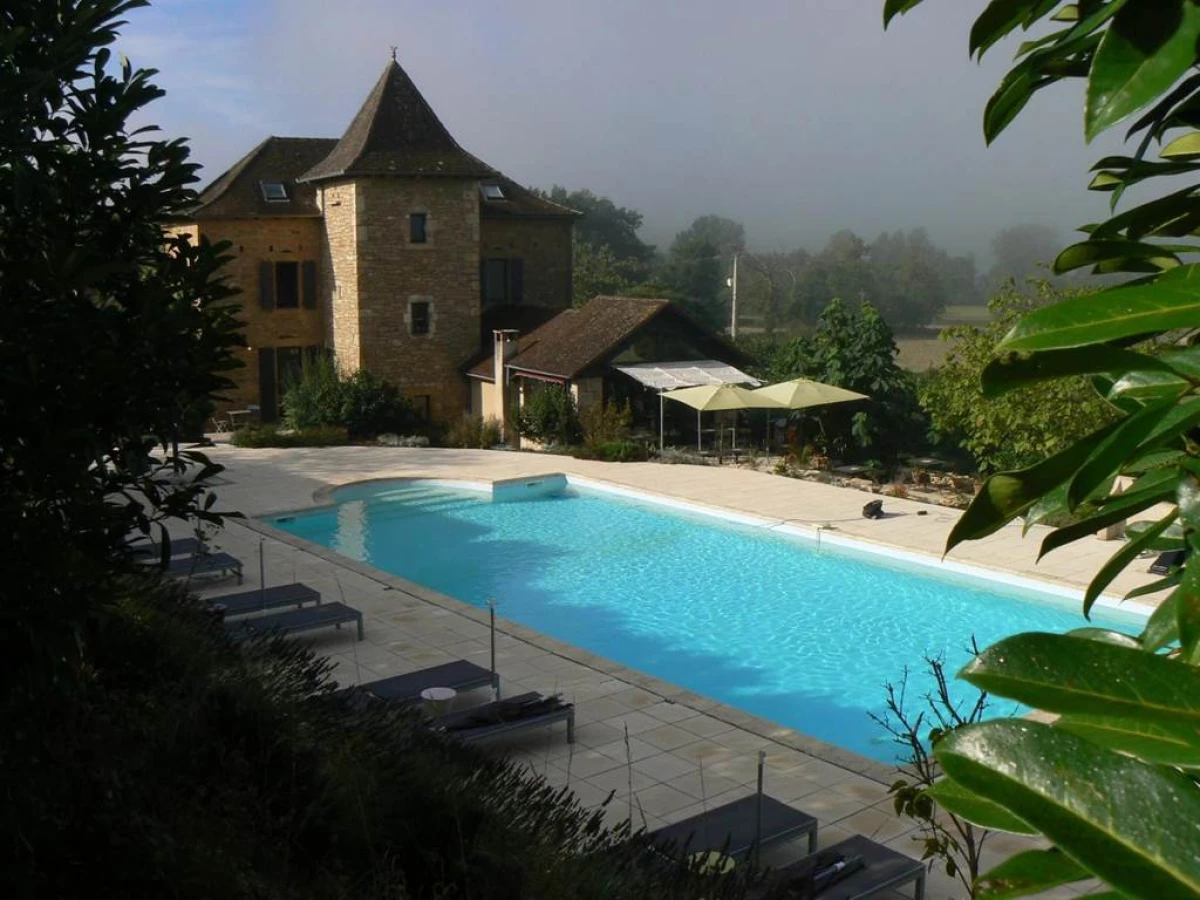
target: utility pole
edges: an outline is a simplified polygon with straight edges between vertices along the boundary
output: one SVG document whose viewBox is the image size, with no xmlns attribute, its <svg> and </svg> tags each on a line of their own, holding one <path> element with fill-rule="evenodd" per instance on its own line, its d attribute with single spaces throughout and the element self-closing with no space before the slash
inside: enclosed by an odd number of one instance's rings
<svg viewBox="0 0 1200 900">
<path fill-rule="evenodd" d="M 735 252 L 733 256 L 733 263 L 732 276 L 729 280 L 732 296 L 730 333 L 731 339 L 736 340 L 737 336 L 738 316 L 737 293 L 738 253 Z"/>
</svg>

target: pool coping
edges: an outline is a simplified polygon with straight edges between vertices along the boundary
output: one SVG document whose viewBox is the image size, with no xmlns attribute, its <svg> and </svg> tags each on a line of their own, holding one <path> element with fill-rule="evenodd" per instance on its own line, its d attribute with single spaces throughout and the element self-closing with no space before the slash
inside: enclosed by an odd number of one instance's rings
<svg viewBox="0 0 1200 900">
<path fill-rule="evenodd" d="M 605 675 L 628 683 L 672 703 L 716 719 L 785 748 L 800 752 L 890 788 L 902 770 L 896 765 L 880 762 L 689 690 L 497 615 L 495 620 L 497 632 Z M 313 492 L 313 505 L 295 509 L 266 512 L 237 521 L 242 526 L 395 590 L 485 626 L 490 623 L 489 611 L 382 570 L 275 527 L 262 520 L 332 508 L 335 493 L 348 487 L 389 482 L 422 482 L 482 492 L 500 482 L 524 479 L 450 479 L 417 475 L 358 479 L 334 485 L 324 485 Z M 598 479 L 564 473 L 567 483 L 753 526 L 770 526 L 774 520 L 628 488 Z M 920 566 L 968 569 L 976 577 L 1006 576 L 1005 582 L 1057 595 L 1082 595 L 1061 585 L 1018 576 L 995 569 L 930 559 L 922 554 L 871 541 L 837 537 L 838 542 L 852 546 L 865 545 L 867 553 L 912 557 Z M 823 529 L 789 525 L 785 521 L 775 524 L 798 536 L 809 537 Z"/>
</svg>

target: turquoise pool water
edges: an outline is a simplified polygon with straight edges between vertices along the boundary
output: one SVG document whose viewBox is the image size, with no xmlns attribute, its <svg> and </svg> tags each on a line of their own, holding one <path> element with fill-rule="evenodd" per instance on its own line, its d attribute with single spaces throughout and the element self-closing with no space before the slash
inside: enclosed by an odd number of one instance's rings
<svg viewBox="0 0 1200 900">
<path fill-rule="evenodd" d="M 810 541 L 573 487 L 558 495 L 498 503 L 487 494 L 409 482 L 388 482 L 339 490 L 335 507 L 267 520 L 278 528 L 479 607 L 495 597 L 499 615 L 647 673 L 869 757 L 890 761 L 896 750 L 869 714 L 883 710 L 885 683 L 898 681 L 910 667 L 908 695 L 913 704 L 931 687 L 921 657 L 944 654 L 953 672 L 967 660 L 972 634 L 982 647 L 1019 630 L 1064 631 L 1085 624 L 1076 601 L 1031 597 L 1005 585 L 945 579 L 907 564 L 888 565 L 882 556 L 813 545 Z M 1136 619 L 1104 614 L 1093 623 L 1134 632 Z M 992 712 L 1007 715 L 1013 708 L 997 700 Z M 963 684 L 955 688 L 964 699 L 971 691 Z"/>
</svg>

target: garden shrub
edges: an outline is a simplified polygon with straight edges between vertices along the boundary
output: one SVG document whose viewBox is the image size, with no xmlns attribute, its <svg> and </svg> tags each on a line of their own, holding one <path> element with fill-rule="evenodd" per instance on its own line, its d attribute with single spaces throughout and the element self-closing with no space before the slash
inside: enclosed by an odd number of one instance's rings
<svg viewBox="0 0 1200 900">
<path fill-rule="evenodd" d="M 566 388 L 556 385 L 546 384 L 532 391 L 519 412 L 517 419 L 517 430 L 520 435 L 545 445 L 571 446 L 579 442 L 582 433 L 578 414 L 573 397 Z"/>
<path fill-rule="evenodd" d="M 361 368 L 348 377 L 342 374 L 331 357 L 321 355 L 309 360 L 302 378 L 286 386 L 283 401 L 284 420 L 290 428 L 300 430 L 320 426 L 336 426 L 344 428 L 353 439 L 372 438 L 384 433 L 400 433 L 418 425 L 418 416 L 396 386 Z"/>
<path fill-rule="evenodd" d="M 586 445 L 576 454 L 579 458 L 592 459 L 610 462 L 622 462 L 645 461 L 649 459 L 649 450 L 644 444 L 633 441 L 612 441 L 592 447 Z"/>
<path fill-rule="evenodd" d="M 470 449 L 490 449 L 503 443 L 503 430 L 500 420 L 494 417 L 483 419 L 470 413 L 465 413 L 450 428 L 446 437 L 446 442 L 449 446 Z"/>
<path fill-rule="evenodd" d="M 328 425 L 319 425 L 298 429 L 282 430 L 274 426 L 260 426 L 243 428 L 233 433 L 230 439 L 232 445 L 243 448 L 276 448 L 337 446 L 348 443 L 348 434 L 344 427 Z"/>
<path fill-rule="evenodd" d="M 503 443 L 504 439 L 502 424 L 498 418 L 492 417 L 487 417 L 481 421 L 480 436 L 479 446 L 483 449 L 489 449 Z"/>
<path fill-rule="evenodd" d="M 593 450 L 604 444 L 624 441 L 628 437 L 630 425 L 632 421 L 632 411 L 628 400 L 624 405 L 610 401 L 589 405 L 580 411 L 579 418 L 584 446 Z"/>
</svg>

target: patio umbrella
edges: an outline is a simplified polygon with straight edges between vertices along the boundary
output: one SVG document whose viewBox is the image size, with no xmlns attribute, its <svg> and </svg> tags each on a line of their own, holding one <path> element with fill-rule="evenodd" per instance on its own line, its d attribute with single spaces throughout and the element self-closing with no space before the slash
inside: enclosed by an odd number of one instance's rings
<svg viewBox="0 0 1200 900">
<path fill-rule="evenodd" d="M 697 409 L 698 449 L 701 449 L 700 427 L 701 421 L 701 413 L 707 411 L 720 411 L 759 408 L 783 409 L 783 404 L 769 397 L 761 396 L 759 392 L 745 388 L 735 384 L 720 384 L 683 388 L 663 393 L 659 397 L 677 401 Z"/>
<path fill-rule="evenodd" d="M 755 389 L 749 393 L 777 402 L 781 408 L 795 410 L 865 399 L 871 399 L 867 395 L 808 379 L 800 378 Z"/>
</svg>

